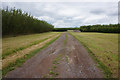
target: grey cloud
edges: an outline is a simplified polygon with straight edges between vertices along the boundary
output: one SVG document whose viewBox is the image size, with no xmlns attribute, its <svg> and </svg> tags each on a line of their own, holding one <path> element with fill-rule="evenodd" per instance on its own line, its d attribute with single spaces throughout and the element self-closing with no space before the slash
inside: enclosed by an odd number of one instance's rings
<svg viewBox="0 0 120 80">
<path fill-rule="evenodd" d="M 96 14 L 101 14 L 105 12 L 105 11 L 100 9 L 97 9 L 90 11 L 91 13 Z"/>
<path fill-rule="evenodd" d="M 108 14 L 111 16 L 118 16 L 118 12 L 114 12 L 116 13 Z"/>
<path fill-rule="evenodd" d="M 19 8 L 26 12 L 28 12 L 30 13 L 35 17 L 39 19 L 43 19 L 42 18 L 48 22 L 52 24 L 56 27 L 61 27 L 61 26 L 65 27 L 69 26 L 67 27 L 72 27 L 84 25 L 91 24 L 95 24 L 99 23 L 104 24 L 108 24 L 114 22 L 112 23 L 117 23 L 117 19 L 116 10 L 113 10 L 117 8 L 117 3 L 110 3 L 100 2 L 102 3 L 98 2 L 99 3 L 95 2 L 88 2 L 84 3 L 83 1 L 83 3 L 79 2 L 61 2 L 57 3 L 53 2 L 49 3 L 50 2 L 43 3 L 45 2 L 18 2 L 12 3 L 12 2 L 10 3 L 3 3 L 3 5 L 1 6 L 6 7 L 8 5 L 10 7 L 15 7 L 19 9 Z M 85 21 L 85 20 L 89 18 L 89 20 Z M 107 16 L 107 18 L 105 17 L 103 16 Z M 96 15 L 98 16 L 95 16 Z"/>
</svg>

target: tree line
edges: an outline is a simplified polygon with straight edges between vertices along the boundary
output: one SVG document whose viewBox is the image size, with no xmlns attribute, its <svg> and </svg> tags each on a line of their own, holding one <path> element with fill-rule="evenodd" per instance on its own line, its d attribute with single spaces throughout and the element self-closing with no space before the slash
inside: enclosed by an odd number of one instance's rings
<svg viewBox="0 0 120 80">
<path fill-rule="evenodd" d="M 2 9 L 2 33 L 3 37 L 5 35 L 13 35 L 24 34 L 39 33 L 51 31 L 53 30 L 54 26 L 50 24 L 45 21 L 39 20 L 30 15 L 29 13 L 25 12 L 24 12 L 20 9 L 16 9 L 14 8 L 8 9 L 8 6 L 6 9 Z"/>
<path fill-rule="evenodd" d="M 53 31 L 59 32 L 63 32 L 69 30 L 78 30 L 80 29 L 76 27 L 74 28 L 54 28 Z"/>
<path fill-rule="evenodd" d="M 92 25 L 84 26 L 80 26 L 80 31 L 83 32 L 98 32 L 111 33 L 119 33 L 120 31 L 120 24 L 110 24 L 108 25 Z"/>
</svg>

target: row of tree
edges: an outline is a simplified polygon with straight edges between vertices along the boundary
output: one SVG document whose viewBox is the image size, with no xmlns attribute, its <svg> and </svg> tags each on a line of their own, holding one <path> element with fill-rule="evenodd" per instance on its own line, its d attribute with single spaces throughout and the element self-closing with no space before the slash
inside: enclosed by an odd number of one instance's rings
<svg viewBox="0 0 120 80">
<path fill-rule="evenodd" d="M 94 25 L 82 26 L 80 27 L 80 31 L 83 32 L 98 32 L 111 33 L 119 33 L 120 31 L 120 24 L 110 24 L 108 25 Z"/>
<path fill-rule="evenodd" d="M 51 31 L 53 30 L 54 26 L 44 21 L 36 19 L 37 18 L 32 18 L 34 17 L 29 14 L 25 12 L 24 12 L 20 9 L 16 9 L 14 8 L 8 9 L 8 6 L 7 8 L 2 10 L 2 32 L 3 36 L 6 35 L 13 35 L 24 34 L 39 33 Z"/>
<path fill-rule="evenodd" d="M 54 28 L 53 31 L 61 32 L 69 30 L 78 30 L 80 29 L 76 27 L 74 28 Z"/>
</svg>

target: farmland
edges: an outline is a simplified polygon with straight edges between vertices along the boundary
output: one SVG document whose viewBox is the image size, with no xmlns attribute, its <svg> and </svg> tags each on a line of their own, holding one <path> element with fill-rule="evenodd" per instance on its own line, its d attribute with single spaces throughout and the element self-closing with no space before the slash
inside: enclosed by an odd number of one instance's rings
<svg viewBox="0 0 120 80">
<path fill-rule="evenodd" d="M 113 77 L 118 77 L 118 34 L 102 33 L 100 33 L 86 32 L 80 33 L 70 32 L 70 34 L 71 34 L 83 44 L 88 50 L 91 55 L 93 55 L 94 58 L 97 58 L 98 60 L 97 60 L 96 60 L 98 64 L 98 62 L 99 59 L 100 60 L 101 64 L 100 62 L 100 66 L 99 63 L 98 66 L 102 68 L 103 68 L 104 72 L 105 73 L 109 74 L 110 76 L 112 72 Z M 104 64 L 105 66 L 102 65 Z M 107 66 L 107 70 L 106 68 Z"/>
<path fill-rule="evenodd" d="M 2 74 L 3 78 L 117 78 L 118 76 L 118 62 L 120 59 L 118 56 L 118 35 L 120 31 L 119 24 L 113 24 L 101 25 L 103 24 L 88 25 L 80 24 L 83 26 L 77 25 L 77 23 L 75 23 L 73 27 L 71 23 L 71 25 L 67 26 L 68 22 L 65 26 L 65 23 L 63 26 L 64 21 L 62 21 L 62 18 L 67 20 L 69 18 L 70 22 L 69 23 L 73 22 L 75 20 L 77 20 L 82 17 L 72 17 L 60 18 L 61 20 L 58 20 L 51 17 L 45 16 L 47 14 L 42 15 L 41 11 L 37 11 L 35 12 L 39 12 L 37 17 L 33 15 L 33 16 L 29 13 L 21 10 L 23 9 L 9 8 L 7 7 L 2 9 L 2 42 Z M 43 21 L 45 20 L 41 18 L 45 18 L 49 22 Z M 54 21 L 59 21 L 56 23 L 54 23 Z M 55 24 L 55 28 L 54 27 Z"/>
<path fill-rule="evenodd" d="M 15 52 L 23 49 L 31 46 L 39 43 L 51 37 L 52 36 L 56 35 L 58 33 L 49 32 L 47 33 L 38 34 L 26 35 L 22 36 L 14 37 L 3 38 L 3 46 L 2 51 L 3 49 L 3 53 L 2 57 L 4 58 L 9 55 L 15 53 Z"/>
<path fill-rule="evenodd" d="M 88 53 L 79 43 L 75 38 L 68 33 L 67 32 L 63 32 L 63 34 L 52 44 L 45 48 L 41 51 L 37 52 L 37 54 L 30 59 L 28 60 L 21 66 L 12 71 L 8 72 L 5 77 L 10 78 L 28 78 L 28 75 L 31 78 L 36 78 L 34 77 L 41 78 L 87 78 L 85 77 L 92 78 L 100 78 L 104 77 L 101 71 L 96 67 L 94 62 L 93 62 L 91 58 L 88 54 Z M 5 71 L 7 70 L 6 68 Z M 9 66 L 8 68 L 10 68 Z M 35 65 L 32 65 L 33 64 Z"/>
<path fill-rule="evenodd" d="M 45 71 L 40 72 L 44 74 L 38 74 L 42 77 L 48 78 L 51 77 L 63 77 L 62 74 L 58 69 L 62 69 L 63 72 L 67 67 L 68 66 L 62 67 L 62 66 L 67 64 L 73 68 L 73 70 L 80 69 L 78 67 L 81 66 L 81 64 L 85 64 L 82 66 L 86 67 L 86 69 L 90 66 L 92 70 L 92 65 L 93 65 L 99 68 L 99 69 L 96 68 L 97 73 L 96 74 L 100 75 L 96 77 L 103 77 L 102 73 L 103 74 L 105 75 L 103 76 L 109 78 L 114 77 L 114 78 L 118 77 L 118 34 L 108 33 L 104 33 L 86 32 L 74 32 L 70 30 L 71 31 L 65 32 L 50 32 L 38 34 L 27 35 L 23 35 L 15 37 L 7 37 L 3 38 L 3 63 L 3 75 L 7 74 L 10 70 L 11 72 L 9 76 L 10 78 L 12 74 L 14 78 L 15 76 L 13 75 L 17 73 L 17 74 L 22 77 L 21 70 L 19 70 L 19 67 L 21 67 L 20 69 L 24 68 L 23 70 L 25 69 L 25 72 L 30 73 L 27 69 L 26 67 L 33 63 L 38 65 L 32 66 L 28 69 L 35 68 L 36 70 L 35 66 L 41 66 L 40 69 L 44 67 Z M 75 75 L 71 75 L 67 72 L 66 71 L 66 75 L 64 77 L 71 76 L 69 77 L 74 77 L 79 74 L 72 72 L 71 73 L 77 74 Z M 87 61 L 87 57 L 88 59 L 91 57 L 96 62 L 94 63 L 91 59 Z M 41 57 L 40 61 L 41 65 L 37 64 L 39 61 L 38 57 Z M 87 74 L 85 75 L 90 75 L 87 77 L 95 77 L 94 75 Z M 81 48 L 84 46 L 86 49 L 85 51 Z M 77 55 L 78 56 L 79 54 L 79 57 L 76 58 L 72 57 Z M 83 70 L 83 74 L 85 74 L 87 72 Z M 82 61 L 84 56 L 84 61 L 81 62 L 81 58 L 82 59 Z M 76 64 L 76 60 L 77 62 L 78 63 L 82 63 L 80 64 Z M 76 69 L 75 67 L 74 67 L 75 65 L 78 66 Z M 37 74 L 33 73 L 32 74 L 37 76 Z M 75 40 L 77 39 L 79 42 L 79 43 Z M 80 44 L 84 45 L 82 46 L 78 44 L 80 43 Z M 20 72 L 16 72 L 16 68 L 18 71 Z M 27 76 L 29 74 L 23 74 Z M 75 59 L 79 58 L 78 61 Z M 37 62 L 33 62 L 35 59 L 36 61 Z M 88 58 L 88 53 L 89 53 L 89 57 Z M 45 63 L 49 63 L 50 64 L 45 64 Z M 34 56 L 36 53 L 36 57 Z M 31 59 L 29 58 L 34 57 Z M 78 45 L 78 47 L 75 46 Z M 23 67 L 20 66 L 23 65 Z M 13 72 L 11 71 L 12 69 L 13 71 Z M 86 76 L 81 76 L 84 77 Z M 42 49 L 42 53 L 41 51 Z M 80 58 L 80 62 L 79 60 Z"/>
<path fill-rule="evenodd" d="M 3 44 L 2 42 L 3 46 L 2 44 L 3 48 L 3 52 L 2 54 L 3 62 L 2 60 L 3 64 L 2 66 L 3 68 L 3 69 L 7 67 L 8 68 L 9 68 L 8 66 L 13 63 L 19 58 L 21 58 L 25 56 L 26 54 L 30 54 L 29 53 L 42 47 L 46 45 L 45 44 L 49 42 L 59 36 L 61 33 L 57 32 L 50 32 L 46 33 L 36 34 L 28 35 L 24 35 L 15 37 L 11 37 L 3 38 Z"/>
</svg>

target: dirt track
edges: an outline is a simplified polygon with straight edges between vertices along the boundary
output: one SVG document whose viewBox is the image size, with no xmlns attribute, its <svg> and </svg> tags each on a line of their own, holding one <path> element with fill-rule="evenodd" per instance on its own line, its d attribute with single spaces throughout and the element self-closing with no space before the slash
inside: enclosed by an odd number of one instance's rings
<svg viewBox="0 0 120 80">
<path fill-rule="evenodd" d="M 8 73 L 5 77 L 10 78 L 47 78 L 51 77 L 56 78 L 103 78 L 103 74 L 101 72 L 95 65 L 95 64 L 89 55 L 89 54 L 77 40 L 72 36 L 67 33 L 65 33 L 57 40 L 52 44 L 47 47 L 27 61 L 19 68 L 16 69 Z"/>
</svg>

